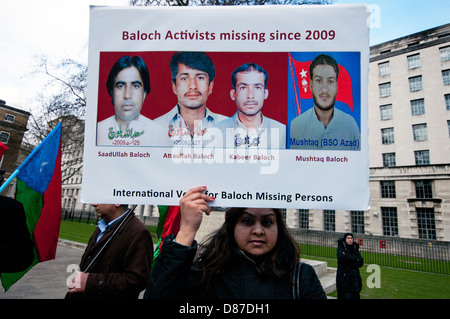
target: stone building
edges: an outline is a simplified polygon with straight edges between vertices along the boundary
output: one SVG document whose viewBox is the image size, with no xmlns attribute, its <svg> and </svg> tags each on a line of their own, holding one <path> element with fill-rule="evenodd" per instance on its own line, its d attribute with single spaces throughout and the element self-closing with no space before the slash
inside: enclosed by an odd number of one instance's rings
<svg viewBox="0 0 450 319">
<path fill-rule="evenodd" d="M 370 47 L 369 82 L 369 117 L 370 187 L 371 199 L 369 211 L 332 211 L 310 210 L 289 210 L 287 216 L 288 225 L 294 227 L 342 232 L 350 231 L 356 233 L 413 238 L 433 239 L 450 242 L 450 24 L 441 26 Z"/>
<path fill-rule="evenodd" d="M 5 171 L 3 173 L 5 181 L 9 178 L 11 174 L 15 171 L 19 164 L 18 162 L 23 138 L 27 128 L 28 119 L 31 114 L 30 113 L 7 105 L 4 100 L 0 100 L 0 141 L 8 147 L 8 149 L 0 159 L 0 170 Z M 15 183 L 13 180 L 9 185 L 2 193 L 2 195 L 14 197 Z"/>
<path fill-rule="evenodd" d="M 370 235 L 450 241 L 450 24 L 441 26 L 370 47 L 369 80 L 369 128 L 370 174 L 369 184 L 371 195 L 370 210 L 365 211 L 287 209 L 286 220 L 289 227 L 340 232 L 350 232 Z M 63 185 L 63 209 L 86 211 L 92 210 L 89 205 L 83 204 L 78 200 L 81 186 L 81 169 L 77 170 L 78 163 L 73 167 L 75 174 L 69 173 Z M 159 216 L 155 206 L 138 206 L 136 213 L 143 218 Z M 63 161 L 73 163 L 77 153 L 67 148 L 63 154 Z"/>
</svg>

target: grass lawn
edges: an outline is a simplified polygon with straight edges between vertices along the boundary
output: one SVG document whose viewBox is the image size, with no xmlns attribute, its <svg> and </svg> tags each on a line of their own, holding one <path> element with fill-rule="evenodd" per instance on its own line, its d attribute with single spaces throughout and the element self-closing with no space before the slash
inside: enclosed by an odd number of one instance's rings
<svg viewBox="0 0 450 319">
<path fill-rule="evenodd" d="M 96 224 L 94 223 L 87 224 L 82 222 L 78 222 L 66 221 L 62 220 L 60 230 L 60 238 L 72 241 L 79 242 L 87 244 L 90 238 L 96 227 Z M 153 243 L 157 244 L 156 226 L 146 226 L 149 230 L 152 236 Z"/>
<path fill-rule="evenodd" d="M 91 224 L 82 223 L 62 220 L 61 222 L 59 238 L 63 239 L 83 243 L 87 244 L 89 239 L 96 228 L 96 224 L 91 223 Z"/>
<path fill-rule="evenodd" d="M 368 278 L 374 272 L 367 272 L 367 264 L 360 269 L 360 273 L 362 278 L 363 287 L 361 294 L 361 299 L 450 299 L 450 275 L 436 274 L 386 267 L 380 267 L 380 288 L 368 288 L 367 283 Z M 304 258 L 309 259 L 322 260 L 327 262 L 329 267 L 337 268 L 337 261 L 334 259 L 309 256 L 303 256 Z M 333 292 L 330 296 L 337 297 L 337 292 Z"/>
<path fill-rule="evenodd" d="M 384 267 L 380 267 L 381 271 L 381 289 L 372 288 L 372 289 L 367 288 L 366 280 L 371 274 L 366 271 L 367 266 L 364 266 L 361 271 L 363 283 L 363 289 L 360 295 L 364 298 L 373 299 L 383 298 L 384 299 L 450 299 L 450 275 L 426 273 L 415 271 L 399 269 Z"/>
<path fill-rule="evenodd" d="M 380 288 L 367 288 L 367 280 L 373 273 L 367 271 L 367 264 L 360 269 L 363 284 L 363 288 L 361 294 L 361 299 L 450 299 L 450 275 L 435 274 L 387 267 L 380 267 Z M 87 243 L 89 239 L 96 227 L 95 223 L 87 224 L 82 222 L 62 221 L 60 229 L 60 238 L 83 243 Z M 323 258 L 312 256 L 302 255 L 305 259 L 321 260 L 326 261 L 329 267 L 337 268 L 337 260 L 334 258 Z M 147 226 L 152 236 L 154 244 L 157 244 L 156 230 L 156 226 Z M 333 292 L 330 296 L 336 297 L 338 292 Z"/>
</svg>

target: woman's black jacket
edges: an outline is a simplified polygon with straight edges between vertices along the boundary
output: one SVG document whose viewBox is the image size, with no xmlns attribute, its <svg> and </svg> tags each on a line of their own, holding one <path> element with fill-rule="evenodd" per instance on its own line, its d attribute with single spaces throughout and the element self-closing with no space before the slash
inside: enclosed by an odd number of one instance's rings
<svg viewBox="0 0 450 319">
<path fill-rule="evenodd" d="M 273 299 L 277 298 L 291 299 L 293 295 L 292 282 L 288 279 L 284 280 L 261 274 L 254 262 L 237 249 L 234 253 L 233 265 L 225 272 L 213 278 L 209 287 L 201 281 L 201 273 L 192 268 L 197 249 L 196 241 L 191 248 L 173 241 L 175 236 L 171 235 L 165 238 L 160 255 L 158 256 L 145 293 L 144 298 L 215 299 Z M 301 275 L 301 296 L 305 299 L 326 299 L 326 296 L 314 270 L 310 265 L 303 264 Z"/>
<path fill-rule="evenodd" d="M 360 292 L 362 288 L 362 283 L 359 268 L 363 266 L 364 262 L 362 257 L 359 251 L 359 246 L 356 242 L 351 245 L 347 245 L 344 239 L 338 239 L 338 245 L 337 252 L 338 266 L 336 278 L 336 287 L 338 291 L 355 292 Z"/>
</svg>

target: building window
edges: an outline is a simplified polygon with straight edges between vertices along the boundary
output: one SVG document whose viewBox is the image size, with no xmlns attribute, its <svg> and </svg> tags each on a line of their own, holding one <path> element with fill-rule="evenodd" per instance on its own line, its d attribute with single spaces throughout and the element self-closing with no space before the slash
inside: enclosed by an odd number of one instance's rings
<svg viewBox="0 0 450 319">
<path fill-rule="evenodd" d="M 450 85 L 450 70 L 445 70 L 443 71 L 442 72 L 443 80 L 443 84 L 446 85 Z"/>
<path fill-rule="evenodd" d="M 393 144 L 394 142 L 394 128 L 386 128 L 381 130 L 382 140 L 382 144 Z"/>
<path fill-rule="evenodd" d="M 396 198 L 396 194 L 395 181 L 382 181 L 380 182 L 381 190 L 381 197 L 384 198 Z"/>
<path fill-rule="evenodd" d="M 429 165 L 430 163 L 430 157 L 429 150 L 421 150 L 419 151 L 414 151 L 415 159 L 415 164 L 418 165 Z"/>
<path fill-rule="evenodd" d="M 429 199 L 433 198 L 432 185 L 432 181 L 430 180 L 418 180 L 420 181 L 415 181 L 416 198 L 423 199 Z"/>
<path fill-rule="evenodd" d="M 435 216 L 434 209 L 432 208 L 416 208 L 419 237 L 419 238 L 428 239 L 436 239 L 436 231 Z"/>
<path fill-rule="evenodd" d="M 386 97 L 391 95 L 391 84 L 390 82 L 388 83 L 381 84 L 379 85 L 380 97 Z"/>
<path fill-rule="evenodd" d="M 410 92 L 414 92 L 422 90 L 422 76 L 417 76 L 409 78 L 409 80 Z"/>
<path fill-rule="evenodd" d="M 299 209 L 299 215 L 298 213 L 299 219 L 299 228 L 305 229 L 309 229 L 309 210 L 307 209 Z"/>
<path fill-rule="evenodd" d="M 421 66 L 420 58 L 420 54 L 414 54 L 416 55 L 409 56 L 407 57 L 408 63 L 408 69 L 412 69 L 417 68 Z"/>
<path fill-rule="evenodd" d="M 351 211 L 351 228 L 353 233 L 357 233 L 364 234 L 364 211 Z"/>
<path fill-rule="evenodd" d="M 447 94 L 443 97 L 445 98 L 446 110 L 450 110 L 450 94 Z"/>
<path fill-rule="evenodd" d="M 390 73 L 390 64 L 389 62 L 386 62 L 378 64 L 379 76 L 383 76 L 391 74 Z"/>
<path fill-rule="evenodd" d="M 450 120 L 447 120 L 447 123 L 449 135 L 450 138 Z"/>
<path fill-rule="evenodd" d="M 10 133 L 8 132 L 0 131 L 0 142 L 4 144 L 7 144 L 9 140 L 10 136 Z"/>
<path fill-rule="evenodd" d="M 324 217 L 324 230 L 327 231 L 335 231 L 335 211 L 333 210 L 325 210 L 323 211 Z"/>
<path fill-rule="evenodd" d="M 413 133 L 414 141 L 425 141 L 428 139 L 427 130 L 427 124 L 425 123 L 423 124 L 417 124 L 412 126 L 413 128 Z"/>
<path fill-rule="evenodd" d="M 396 154 L 394 153 L 384 153 L 386 154 L 382 154 L 383 158 L 383 167 L 392 167 L 396 166 Z"/>
<path fill-rule="evenodd" d="M 398 223 L 397 208 L 395 207 L 381 207 L 382 221 L 383 235 L 386 236 L 398 236 Z"/>
<path fill-rule="evenodd" d="M 389 105 L 384 105 L 380 106 L 380 110 L 381 120 L 385 120 L 392 119 L 393 117 L 392 104 L 387 104 Z"/>
<path fill-rule="evenodd" d="M 411 103 L 411 109 L 412 115 L 421 115 L 425 114 L 425 112 L 424 99 L 419 99 L 417 100 L 412 100 Z"/>
<path fill-rule="evenodd" d="M 440 56 L 441 62 L 449 61 L 450 59 L 450 46 L 448 46 L 446 47 L 440 48 Z"/>
<path fill-rule="evenodd" d="M 10 114 L 6 114 L 5 117 L 5 122 L 14 123 L 15 119 L 15 116 Z"/>
</svg>

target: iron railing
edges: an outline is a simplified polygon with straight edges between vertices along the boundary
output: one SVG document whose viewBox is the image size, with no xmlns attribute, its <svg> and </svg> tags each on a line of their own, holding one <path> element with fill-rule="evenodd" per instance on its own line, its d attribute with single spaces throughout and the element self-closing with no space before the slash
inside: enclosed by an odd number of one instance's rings
<svg viewBox="0 0 450 319">
<path fill-rule="evenodd" d="M 356 240 L 360 245 L 361 254 L 364 259 L 365 264 L 376 264 L 380 266 L 384 266 L 428 272 L 446 274 L 450 274 L 450 242 L 439 241 L 435 240 L 416 239 L 382 236 L 377 236 L 361 234 L 354 234 Z M 337 258 L 337 240 L 343 237 L 343 233 L 324 231 L 318 231 L 294 228 L 290 230 L 294 238 L 300 245 L 302 255 L 330 258 Z"/>
</svg>

